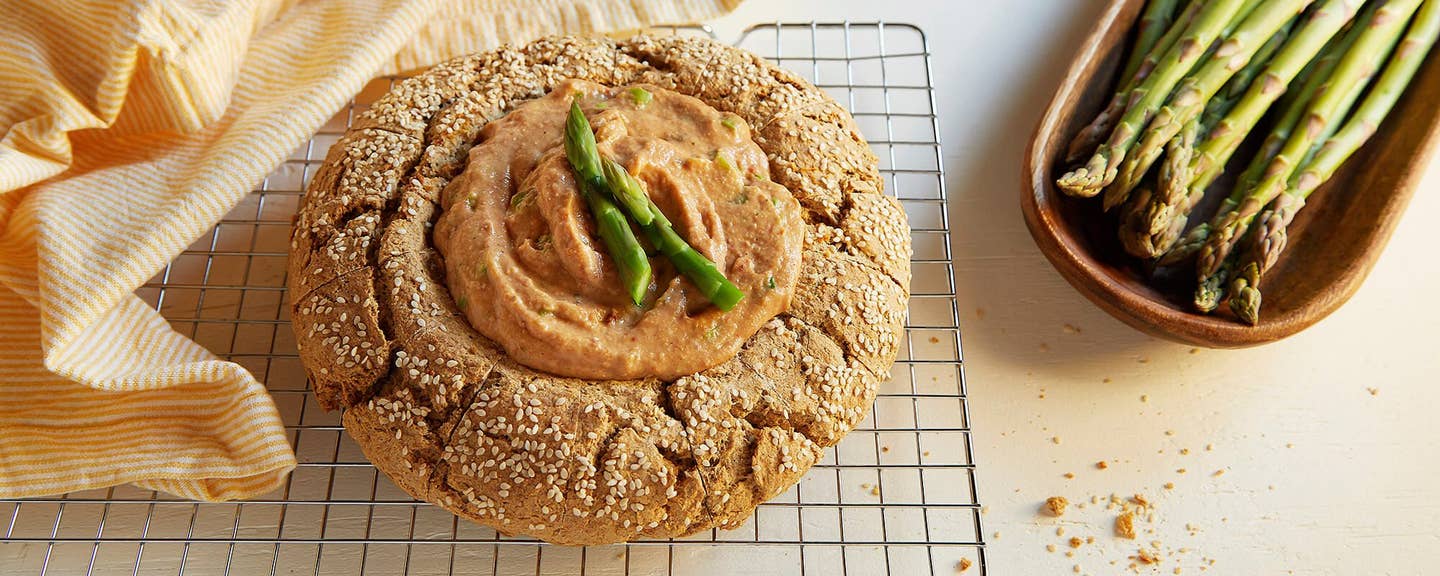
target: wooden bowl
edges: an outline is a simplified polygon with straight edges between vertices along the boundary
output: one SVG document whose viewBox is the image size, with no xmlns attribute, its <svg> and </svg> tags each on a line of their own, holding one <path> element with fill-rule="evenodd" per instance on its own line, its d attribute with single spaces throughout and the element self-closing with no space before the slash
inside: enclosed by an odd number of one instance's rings
<svg viewBox="0 0 1440 576">
<path fill-rule="evenodd" d="M 1072 285 L 1102 309 L 1139 330 L 1161 338 L 1212 348 L 1248 347 L 1278 340 L 1303 330 L 1337 309 L 1355 293 L 1379 256 L 1420 181 L 1440 132 L 1440 49 L 1431 53 L 1406 93 L 1374 137 L 1343 166 L 1328 183 L 1315 192 L 1290 229 L 1290 244 L 1280 261 L 1262 280 L 1263 304 L 1259 325 L 1244 325 L 1223 306 L 1211 316 L 1195 312 L 1191 306 L 1195 275 L 1187 265 L 1168 277 L 1151 278 L 1141 262 L 1125 253 L 1117 240 L 1115 216 L 1102 213 L 1099 198 L 1080 199 L 1063 196 L 1053 182 L 1066 168 L 1062 158 L 1072 137 L 1103 107 L 1114 90 L 1133 28 L 1145 0 L 1112 0 L 1074 60 L 1036 131 L 1024 160 L 1026 188 L 1020 202 L 1027 226 L 1043 253 Z M 1241 171 L 1251 156 L 1243 147 L 1229 167 L 1231 173 Z M 1191 218 L 1192 223 L 1203 221 L 1214 211 L 1203 203 Z M 1208 199 L 1227 194 L 1231 179 L 1222 179 Z"/>
</svg>

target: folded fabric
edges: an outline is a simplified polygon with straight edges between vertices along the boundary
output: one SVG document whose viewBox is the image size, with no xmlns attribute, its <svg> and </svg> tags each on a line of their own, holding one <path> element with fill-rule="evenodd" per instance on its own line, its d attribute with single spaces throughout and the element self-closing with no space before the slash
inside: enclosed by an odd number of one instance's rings
<svg viewBox="0 0 1440 576">
<path fill-rule="evenodd" d="M 711 18 L 732 8 L 741 0 L 352 0 L 348 1 L 22 0 L 9 2 L 0 24 L 0 380 L 0 498 L 16 498 L 132 483 L 194 499 L 221 500 L 258 495 L 278 488 L 296 463 L 283 424 L 265 387 L 239 365 L 219 359 L 181 334 L 132 293 L 218 220 L 377 73 L 423 67 L 463 53 L 552 33 L 626 30 Z"/>
</svg>

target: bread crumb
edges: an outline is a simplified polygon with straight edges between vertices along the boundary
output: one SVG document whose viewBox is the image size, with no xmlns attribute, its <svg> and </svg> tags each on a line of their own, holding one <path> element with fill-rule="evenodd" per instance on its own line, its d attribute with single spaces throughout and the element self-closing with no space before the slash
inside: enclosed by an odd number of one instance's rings
<svg viewBox="0 0 1440 576">
<path fill-rule="evenodd" d="M 1138 362 L 1142 364 L 1146 364 L 1150 361 L 1148 357 L 1139 357 Z"/>
<path fill-rule="evenodd" d="M 1156 564 L 1160 562 L 1160 558 L 1158 554 L 1147 549 L 1141 548 L 1138 552 L 1136 559 L 1143 564 L 1150 565 Z"/>
<path fill-rule="evenodd" d="M 1127 511 L 1116 517 L 1114 525 L 1115 534 L 1119 537 L 1129 539 L 1135 539 L 1136 535 L 1134 527 L 1134 513 Z"/>
<path fill-rule="evenodd" d="M 1190 449 L 1186 448 L 1182 448 L 1180 451 L 1181 456 L 1182 455 L 1187 455 L 1190 453 Z"/>
<path fill-rule="evenodd" d="M 956 572 L 964 572 L 968 570 L 973 564 L 971 560 L 967 558 L 961 558 L 958 562 L 956 566 Z"/>
<path fill-rule="evenodd" d="M 1168 482 L 1164 484 L 1164 488 L 1168 490 L 1172 490 L 1175 488 L 1175 484 L 1172 482 Z"/>
<path fill-rule="evenodd" d="M 1225 474 L 1225 469 L 1217 469 L 1212 475 L 1212 476 L 1217 477 L 1221 476 Z"/>
<path fill-rule="evenodd" d="M 922 452 L 922 457 L 929 457 L 931 454 L 931 452 L 927 450 Z"/>
<path fill-rule="evenodd" d="M 1107 384 L 1112 382 L 1112 380 L 1110 377 L 1106 377 L 1102 379 L 1102 383 L 1107 383 Z"/>
<path fill-rule="evenodd" d="M 1062 328 L 1065 333 L 1070 334 L 1078 334 L 1082 332 L 1081 329 L 1071 324 L 1065 323 Z"/>
<path fill-rule="evenodd" d="M 932 336 L 928 339 L 930 343 L 934 344 L 939 343 L 940 340 L 936 337 Z"/>
<path fill-rule="evenodd" d="M 992 537 L 997 540 L 1000 539 L 1001 533 L 997 531 L 993 533 Z"/>
<path fill-rule="evenodd" d="M 1087 544 L 1093 544 L 1095 540 L 1096 539 L 1092 536 L 1087 536 L 1085 540 Z"/>
<path fill-rule="evenodd" d="M 1067 479 L 1073 479 L 1075 478 L 1075 474 L 1071 472 L 1067 472 L 1062 475 Z"/>
<path fill-rule="evenodd" d="M 1067 558 L 1072 558 L 1075 556 L 1075 552 L 1072 550 L 1068 550 L 1064 552 L 1064 554 Z"/>
<path fill-rule="evenodd" d="M 1374 387 L 1367 387 L 1366 389 L 1372 397 L 1373 396 L 1377 396 L 1379 392 L 1379 389 Z"/>
<path fill-rule="evenodd" d="M 982 506 L 980 510 L 981 514 L 983 515 L 987 515 L 989 510 L 989 506 Z"/>
<path fill-rule="evenodd" d="M 983 320 L 986 315 L 986 309 L 978 307 L 975 310 L 975 315 L 977 319 Z"/>
<path fill-rule="evenodd" d="M 1184 468 L 1180 468 L 1175 471 L 1179 474 L 1184 474 L 1186 473 L 1186 469 Z"/>
<path fill-rule="evenodd" d="M 1071 548 L 1078 548 L 1085 542 L 1081 538 L 1077 537 L 1071 537 L 1068 543 Z"/>
<path fill-rule="evenodd" d="M 1050 348 L 1048 344 L 1049 343 L 1041 342 L 1038 347 L 1038 349 L 1042 352 L 1047 352 L 1051 349 Z"/>
<path fill-rule="evenodd" d="M 1199 353 L 1201 349 L 1197 348 L 1191 348 L 1188 353 L 1194 355 Z"/>
<path fill-rule="evenodd" d="M 886 446 L 882 446 L 881 449 L 882 453 L 887 453 L 890 451 L 890 447 Z"/>
<path fill-rule="evenodd" d="M 1051 439 L 1052 443 L 1057 445 L 1061 444 L 1061 438 L 1058 436 L 1053 436 Z"/>
<path fill-rule="evenodd" d="M 1292 443 L 1288 443 L 1284 446 L 1288 449 L 1294 447 L 1294 444 Z"/>
<path fill-rule="evenodd" d="M 1108 463 L 1103 460 L 1096 462 L 1095 467 L 1099 469 L 1103 470 L 1108 468 Z"/>
<path fill-rule="evenodd" d="M 1207 444 L 1205 447 L 1206 452 L 1207 451 L 1213 451 L 1215 445 L 1211 444 Z"/>
<path fill-rule="evenodd" d="M 1082 568 L 1079 564 L 1075 564 L 1072 569 L 1074 573 L 1078 574 L 1082 572 Z"/>
<path fill-rule="evenodd" d="M 1131 497 L 1131 501 L 1140 506 L 1145 507 L 1150 507 L 1151 503 L 1147 500 L 1143 494 L 1136 493 Z"/>
<path fill-rule="evenodd" d="M 1056 550 L 1056 546 L 1053 544 L 1047 544 L 1046 547 L 1046 551 L 1049 553 L 1054 553 Z"/>
<path fill-rule="evenodd" d="M 1057 526 L 1056 531 L 1056 535 L 1059 536 L 1063 536 L 1065 532 L 1064 527 L 1062 526 Z"/>
<path fill-rule="evenodd" d="M 1148 403 L 1149 399 L 1149 398 L 1148 394 L 1142 394 L 1140 397 L 1140 401 L 1143 403 Z"/>
<path fill-rule="evenodd" d="M 1051 516 L 1059 517 L 1063 515 L 1069 503 L 1065 497 L 1061 496 L 1054 496 L 1046 499 L 1045 504 L 1045 508 Z"/>
<path fill-rule="evenodd" d="M 882 493 L 878 485 L 873 487 L 872 487 L 870 491 L 871 495 L 878 496 Z"/>
<path fill-rule="evenodd" d="M 1173 430 L 1167 430 L 1163 433 L 1167 436 L 1173 436 L 1175 435 L 1175 431 Z"/>
</svg>

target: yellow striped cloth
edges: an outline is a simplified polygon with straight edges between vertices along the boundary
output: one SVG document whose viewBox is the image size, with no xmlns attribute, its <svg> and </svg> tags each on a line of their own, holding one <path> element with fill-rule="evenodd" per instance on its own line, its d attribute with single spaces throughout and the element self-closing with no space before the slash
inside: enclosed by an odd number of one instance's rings
<svg viewBox="0 0 1440 576">
<path fill-rule="evenodd" d="M 377 73 L 420 67 L 470 51 L 553 33 L 622 30 L 705 19 L 728 11 L 741 0 L 240 0 L 227 2 L 194 0 L 7 0 L 0 21 L 0 365 L 0 498 L 28 497 L 130 483 L 204 501 L 243 498 L 275 490 L 296 464 L 282 422 L 265 388 L 241 366 L 219 359 L 172 328 L 132 292 L 219 219 Z"/>
</svg>

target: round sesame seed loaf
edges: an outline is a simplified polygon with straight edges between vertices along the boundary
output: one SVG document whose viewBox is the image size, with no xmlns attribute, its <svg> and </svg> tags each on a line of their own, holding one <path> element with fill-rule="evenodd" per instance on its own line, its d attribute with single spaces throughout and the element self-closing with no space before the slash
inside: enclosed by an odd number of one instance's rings
<svg viewBox="0 0 1440 576">
<path fill-rule="evenodd" d="M 321 407 L 344 410 L 343 424 L 376 466 L 411 494 L 507 534 L 528 534 L 554 543 L 591 544 L 680 536 L 715 526 L 732 527 L 745 522 L 759 503 L 787 489 L 867 414 L 878 382 L 888 378 L 901 337 L 909 290 L 910 235 L 900 203 L 884 195 L 875 158 L 845 111 L 813 85 L 742 50 L 704 39 L 640 36 L 628 40 L 558 37 L 460 58 L 400 82 L 362 115 L 330 152 L 303 197 L 292 236 L 289 284 L 297 345 Z M 469 326 L 447 291 L 442 260 L 429 238 L 440 192 L 460 171 L 482 126 L 571 77 L 614 86 L 643 82 L 697 97 L 719 110 L 737 114 L 754 128 L 754 140 L 770 157 L 771 178 L 789 189 L 805 208 L 807 231 L 797 291 L 787 311 L 764 325 L 732 360 L 675 381 L 593 381 L 553 376 L 521 366 Z"/>
</svg>

